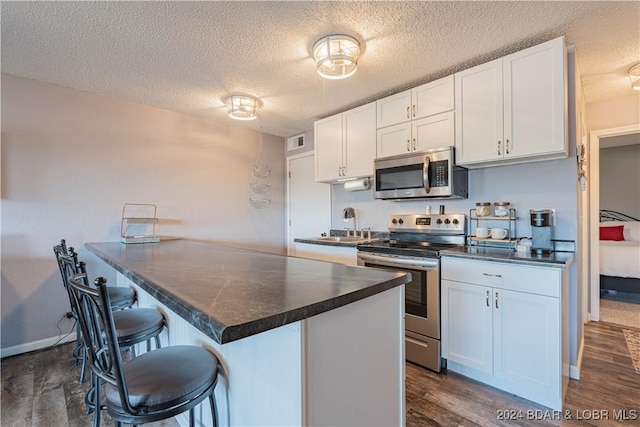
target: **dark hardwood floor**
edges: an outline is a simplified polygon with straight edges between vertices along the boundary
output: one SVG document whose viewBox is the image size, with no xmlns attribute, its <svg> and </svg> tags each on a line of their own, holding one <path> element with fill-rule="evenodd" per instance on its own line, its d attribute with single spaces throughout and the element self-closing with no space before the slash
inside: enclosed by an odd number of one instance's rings
<svg viewBox="0 0 640 427">
<path fill-rule="evenodd" d="M 555 413 L 547 408 L 465 378 L 454 373 L 438 374 L 409 363 L 406 367 L 407 379 L 407 427 L 434 426 L 556 426 L 560 425 L 583 426 L 640 426 L 640 375 L 635 373 L 620 326 L 606 323 L 589 323 L 585 329 L 585 347 L 580 381 L 570 380 L 562 414 Z M 73 343 L 48 349 L 2 359 L 1 426 L 91 426 L 93 417 L 84 413 L 84 396 L 86 385 L 77 384 L 79 368 L 72 365 L 70 356 Z M 557 419 L 538 420 L 527 417 L 528 413 Z M 174 426 L 178 424 L 172 421 L 150 424 L 150 426 Z M 615 420 L 622 410 L 626 410 L 627 420 Z M 516 419 L 500 419 L 502 415 L 514 415 Z M 108 419 L 104 419 L 102 425 L 112 425 Z"/>
<path fill-rule="evenodd" d="M 407 427 L 430 426 L 511 426 L 515 425 L 556 426 L 562 425 L 581 426 L 640 426 L 640 375 L 635 373 L 622 331 L 623 327 L 612 324 L 592 322 L 585 326 L 585 342 L 580 381 L 570 380 L 564 402 L 563 410 L 559 413 L 537 404 L 468 379 L 460 375 L 450 372 L 446 375 L 438 374 L 409 363 L 406 370 Z M 615 420 L 616 415 L 621 418 L 620 410 L 626 410 L 627 420 Z"/>
</svg>

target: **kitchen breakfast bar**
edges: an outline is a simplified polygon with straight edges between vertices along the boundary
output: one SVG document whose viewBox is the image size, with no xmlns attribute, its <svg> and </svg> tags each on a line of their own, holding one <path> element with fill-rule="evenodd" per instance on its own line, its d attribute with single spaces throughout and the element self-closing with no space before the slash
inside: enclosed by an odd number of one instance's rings
<svg viewBox="0 0 640 427">
<path fill-rule="evenodd" d="M 404 426 L 404 286 L 411 276 L 402 273 L 316 261 L 189 240 L 176 239 L 152 243 L 126 245 L 118 242 L 86 243 L 86 248 L 116 270 L 117 282 L 109 285 L 132 286 L 137 290 L 139 307 L 159 308 L 167 320 L 167 331 L 162 339 L 162 346 L 186 344 L 203 346 L 214 352 L 220 361 L 222 373 L 215 391 L 221 426 L 314 425 L 351 426 Z M 209 409 L 206 405 L 196 410 L 200 425 L 209 425 Z M 187 417 L 178 418 L 180 424 L 186 424 Z"/>
</svg>

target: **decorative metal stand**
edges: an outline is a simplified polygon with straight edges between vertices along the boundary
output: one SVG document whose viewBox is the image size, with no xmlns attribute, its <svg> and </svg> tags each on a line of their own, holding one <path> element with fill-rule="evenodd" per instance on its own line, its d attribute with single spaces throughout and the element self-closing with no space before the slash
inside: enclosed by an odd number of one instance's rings
<svg viewBox="0 0 640 427">
<path fill-rule="evenodd" d="M 123 207 L 121 225 L 121 242 L 126 244 L 135 243 L 156 243 L 160 241 L 160 237 L 157 234 L 157 227 L 158 221 L 156 204 L 134 204 L 126 203 Z"/>
<path fill-rule="evenodd" d="M 470 210 L 468 233 L 469 231 L 468 244 L 472 245 L 507 248 L 515 249 L 518 241 L 516 234 L 516 220 L 518 219 L 514 208 L 510 208 L 507 216 L 478 216 L 475 208 Z M 508 221 L 508 233 L 505 239 L 481 238 L 471 234 L 474 232 L 480 221 Z"/>
</svg>

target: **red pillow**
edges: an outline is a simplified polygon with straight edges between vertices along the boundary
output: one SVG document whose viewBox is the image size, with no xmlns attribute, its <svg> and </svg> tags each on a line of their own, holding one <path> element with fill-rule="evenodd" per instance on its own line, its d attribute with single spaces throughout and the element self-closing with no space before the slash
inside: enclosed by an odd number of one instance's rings
<svg viewBox="0 0 640 427">
<path fill-rule="evenodd" d="M 623 233 L 624 225 L 618 226 L 600 226 L 600 240 L 620 241 L 624 241 L 624 237 Z"/>
</svg>

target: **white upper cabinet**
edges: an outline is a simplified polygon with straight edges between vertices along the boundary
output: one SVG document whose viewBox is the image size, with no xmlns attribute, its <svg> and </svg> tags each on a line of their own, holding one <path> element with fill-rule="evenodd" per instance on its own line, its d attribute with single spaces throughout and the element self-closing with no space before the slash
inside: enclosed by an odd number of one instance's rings
<svg viewBox="0 0 640 427">
<path fill-rule="evenodd" d="M 373 175 L 373 161 L 376 156 L 376 112 L 375 102 L 314 122 L 315 180 L 319 182 L 334 182 L 341 179 L 369 176 Z"/>
<path fill-rule="evenodd" d="M 343 113 L 344 156 L 343 160 L 344 166 L 344 177 L 360 177 L 373 175 L 373 162 L 376 156 L 376 146 L 375 142 L 376 134 L 376 114 L 375 101 L 368 104 Z"/>
<path fill-rule="evenodd" d="M 331 181 L 339 178 L 342 171 L 342 113 L 314 122 L 315 181 Z"/>
<path fill-rule="evenodd" d="M 455 132 L 454 119 L 454 110 L 447 112 L 411 121 L 412 135 L 412 141 L 415 151 L 419 151 L 454 146 L 454 136 Z"/>
<path fill-rule="evenodd" d="M 385 157 L 415 151 L 420 151 L 451 146 L 455 146 L 454 113 L 454 75 L 441 79 L 376 101 L 377 117 L 377 157 Z"/>
<path fill-rule="evenodd" d="M 412 110 L 411 115 L 412 119 L 417 119 L 452 110 L 454 109 L 454 76 L 451 75 L 420 86 L 411 90 L 412 98 Z"/>
<path fill-rule="evenodd" d="M 456 119 L 455 130 L 457 163 L 469 167 L 480 167 L 489 165 L 564 158 L 568 156 L 568 139 L 566 135 L 567 88 L 566 81 L 566 55 L 563 37 L 550 41 L 455 74 Z"/>
<path fill-rule="evenodd" d="M 407 122 L 411 120 L 411 101 L 412 103 L 411 89 L 397 94 L 389 96 L 380 100 L 376 101 L 377 117 L 377 128 L 381 128 L 401 123 Z"/>
</svg>

